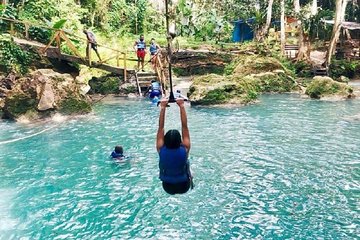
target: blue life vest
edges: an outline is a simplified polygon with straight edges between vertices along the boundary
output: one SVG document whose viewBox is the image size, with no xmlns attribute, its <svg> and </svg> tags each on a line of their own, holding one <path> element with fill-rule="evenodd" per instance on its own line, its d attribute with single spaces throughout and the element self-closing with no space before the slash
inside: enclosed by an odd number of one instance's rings
<svg viewBox="0 0 360 240">
<path fill-rule="evenodd" d="M 150 52 L 152 55 L 156 54 L 157 50 L 157 46 L 154 42 L 154 44 L 151 44 L 150 47 Z"/>
<path fill-rule="evenodd" d="M 176 149 L 169 149 L 164 146 L 160 149 L 159 156 L 160 158 L 159 162 L 160 176 L 161 181 L 174 184 L 188 181 L 189 179 L 187 168 L 188 168 L 188 164 L 186 148 L 183 145 Z"/>
<path fill-rule="evenodd" d="M 111 157 L 114 158 L 122 158 L 125 156 L 123 154 L 117 153 L 114 151 L 111 153 Z"/>
<path fill-rule="evenodd" d="M 135 46 L 137 46 L 137 50 L 144 50 L 146 48 L 146 44 L 145 41 L 139 41 L 141 40 L 137 41 L 137 45 Z"/>
<path fill-rule="evenodd" d="M 152 91 L 159 91 L 160 89 L 160 84 L 157 82 L 153 82 L 152 84 L 151 82 L 151 87 Z"/>
</svg>

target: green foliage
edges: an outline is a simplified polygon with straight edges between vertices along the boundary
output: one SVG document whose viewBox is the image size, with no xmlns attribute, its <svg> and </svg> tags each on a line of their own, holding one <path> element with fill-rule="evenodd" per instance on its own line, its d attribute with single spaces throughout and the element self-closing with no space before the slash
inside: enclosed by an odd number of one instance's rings
<svg viewBox="0 0 360 240">
<path fill-rule="evenodd" d="M 10 5 L 8 5 L 5 7 L 2 5 L 0 5 L 2 8 L 0 11 L 0 16 L 5 18 L 12 19 L 16 19 L 17 17 L 17 13 L 16 8 L 15 8 Z M 1 20 L 0 18 L 0 33 L 4 33 L 10 30 L 10 23 L 7 21 Z"/>
<path fill-rule="evenodd" d="M 28 53 L 22 50 L 19 46 L 14 43 L 10 36 L 4 35 L 0 35 L 0 71 L 2 71 L 6 73 L 8 73 L 12 71 L 23 74 L 27 72 L 31 61 L 31 58 L 30 53 Z"/>
<path fill-rule="evenodd" d="M 329 67 L 329 75 L 333 78 L 339 78 L 340 76 L 344 76 L 350 78 L 356 77 L 355 76 L 357 72 L 359 74 L 360 65 L 360 61 L 356 61 L 340 60 L 333 60 L 330 66 Z"/>
<path fill-rule="evenodd" d="M 312 76 L 313 75 L 312 71 L 312 67 L 308 62 L 304 61 L 297 61 L 293 63 L 293 65 L 296 76 L 301 77 L 307 78 Z"/>
<path fill-rule="evenodd" d="M 55 16 L 59 14 L 59 9 L 61 8 L 57 8 L 57 4 L 56 0 L 38 0 L 36 1 L 27 1 L 19 13 L 19 18 L 25 20 L 34 22 L 39 21 L 43 22 L 44 21 L 49 21 L 51 20 L 53 16 Z"/>
<path fill-rule="evenodd" d="M 62 29 L 64 26 L 67 20 L 65 19 L 60 19 L 60 20 L 56 22 L 53 26 L 54 29 Z"/>
<path fill-rule="evenodd" d="M 329 40 L 331 36 L 332 30 L 333 25 L 326 24 L 322 22 L 322 19 L 326 19 L 331 20 L 334 18 L 334 11 L 329 9 L 319 9 L 318 13 L 316 15 L 309 17 L 305 17 L 305 13 L 303 11 L 302 14 L 298 17 L 302 20 L 304 32 L 308 34 L 311 40 L 312 39 L 316 39 L 320 38 L 322 39 Z"/>
<path fill-rule="evenodd" d="M 319 99 L 324 96 L 332 95 L 336 94 L 341 95 L 348 97 L 350 97 L 353 91 L 352 87 L 349 86 L 345 84 L 337 82 L 329 78 L 317 78 L 312 81 L 309 85 L 306 90 L 306 94 L 310 96 L 312 98 Z"/>
</svg>

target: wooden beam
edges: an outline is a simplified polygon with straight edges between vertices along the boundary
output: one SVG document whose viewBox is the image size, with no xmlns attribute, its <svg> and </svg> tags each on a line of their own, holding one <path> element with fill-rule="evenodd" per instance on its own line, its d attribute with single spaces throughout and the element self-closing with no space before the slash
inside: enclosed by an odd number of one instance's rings
<svg viewBox="0 0 360 240">
<path fill-rule="evenodd" d="M 61 38 L 65 40 L 68 46 L 75 54 L 76 55 L 81 58 L 82 58 L 81 55 L 74 45 L 71 41 L 65 34 L 63 31 L 60 31 L 60 34 Z"/>
<path fill-rule="evenodd" d="M 123 53 L 124 61 L 124 82 L 128 81 L 127 80 L 127 65 L 126 67 L 127 61 L 127 54 L 125 53 Z"/>
<path fill-rule="evenodd" d="M 58 37 L 59 33 L 60 32 L 56 32 L 50 41 L 46 46 L 41 52 L 44 54 L 48 49 L 51 45 L 54 40 Z"/>
</svg>

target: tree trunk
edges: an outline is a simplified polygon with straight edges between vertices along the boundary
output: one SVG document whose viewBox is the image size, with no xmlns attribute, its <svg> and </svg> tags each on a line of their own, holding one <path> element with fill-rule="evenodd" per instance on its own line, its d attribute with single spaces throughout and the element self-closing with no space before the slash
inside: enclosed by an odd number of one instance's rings
<svg viewBox="0 0 360 240">
<path fill-rule="evenodd" d="M 305 38 L 303 28 L 302 22 L 299 19 L 298 21 L 298 35 L 299 33 L 298 42 L 299 48 L 296 59 L 298 61 L 309 60 L 310 56 L 310 49 L 309 45 L 308 38 Z M 299 0 L 294 0 L 294 10 L 297 16 L 298 14 L 299 16 L 301 8 Z"/>
<path fill-rule="evenodd" d="M 332 34 L 329 47 L 327 53 L 326 57 L 325 66 L 328 68 L 331 63 L 331 59 L 336 49 L 336 45 L 339 38 L 341 28 L 341 24 L 345 17 L 346 6 L 348 2 L 348 0 L 336 0 L 336 9 L 334 23 Z"/>
<path fill-rule="evenodd" d="M 317 0 L 313 0 L 312 2 L 311 9 L 311 15 L 313 16 L 317 14 L 317 8 L 318 4 L 317 6 Z"/>
<path fill-rule="evenodd" d="M 281 30 L 280 34 L 281 46 L 281 54 L 284 55 L 285 53 L 285 40 L 286 42 L 285 35 L 285 0 L 280 0 L 281 8 Z"/>
<path fill-rule="evenodd" d="M 1 3 L 2 5 L 6 6 L 7 2 L 7 0 L 2 0 Z"/>
<path fill-rule="evenodd" d="M 267 12 L 267 16 L 266 23 L 262 28 L 257 31 L 256 36 L 257 41 L 263 41 L 264 38 L 268 32 L 269 27 L 270 27 L 272 16 L 272 12 L 273 0 L 269 0 L 268 5 Z"/>
</svg>

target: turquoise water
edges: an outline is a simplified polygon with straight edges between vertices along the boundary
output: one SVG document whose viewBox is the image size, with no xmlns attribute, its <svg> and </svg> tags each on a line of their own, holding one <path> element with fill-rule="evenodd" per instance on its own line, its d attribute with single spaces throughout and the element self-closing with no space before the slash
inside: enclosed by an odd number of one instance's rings
<svg viewBox="0 0 360 240">
<path fill-rule="evenodd" d="M 126 101 L 119 99 L 97 105 L 93 114 L 58 123 L 54 122 L 29 125 L 0 121 L 0 206 L 0 239 L 191 239 L 356 239 L 360 234 L 360 101 L 325 102 L 302 99 L 295 95 L 264 95 L 259 104 L 245 107 L 228 109 L 191 107 L 187 108 L 192 142 L 191 161 L 196 187 L 186 195 L 170 196 L 163 191 L 158 176 L 157 156 L 155 145 L 158 109 L 143 101 Z M 122 144 L 130 160 L 124 163 L 115 163 L 107 157 L 115 144 Z M 180 128 L 178 110 L 175 106 L 168 108 L 166 127 Z M 3 142 L 33 135 L 33 137 L 14 142 Z"/>
</svg>

